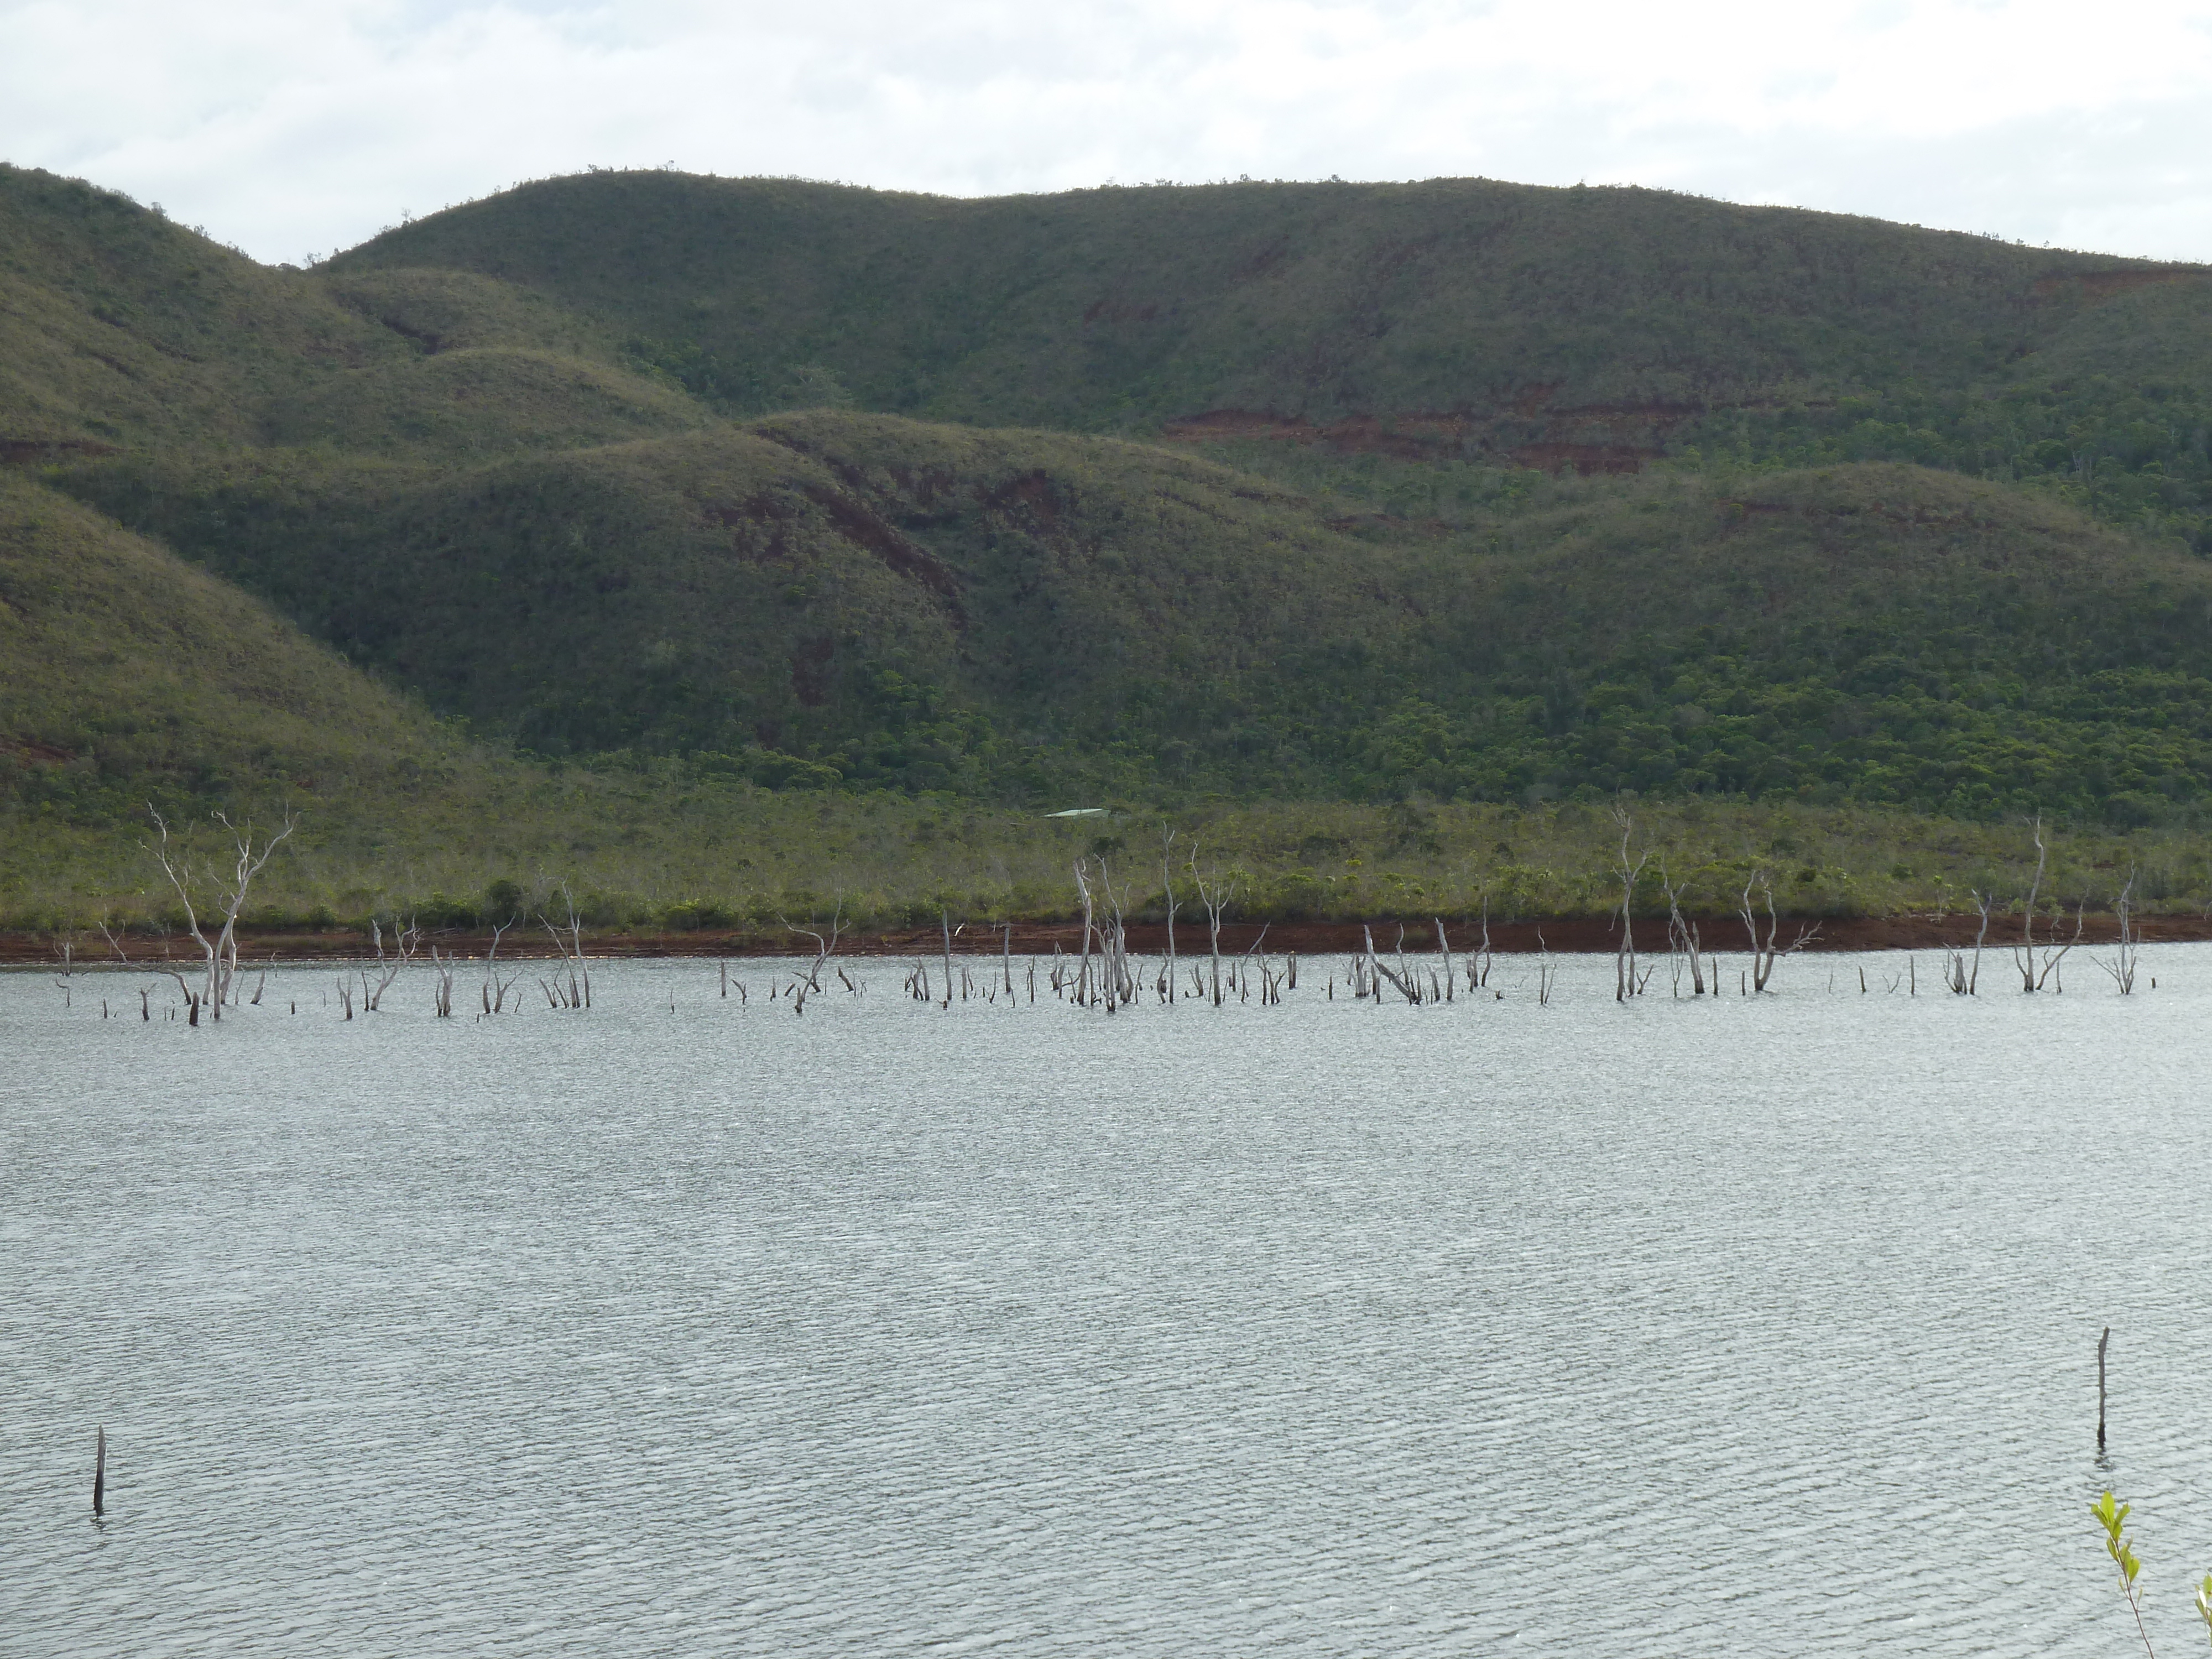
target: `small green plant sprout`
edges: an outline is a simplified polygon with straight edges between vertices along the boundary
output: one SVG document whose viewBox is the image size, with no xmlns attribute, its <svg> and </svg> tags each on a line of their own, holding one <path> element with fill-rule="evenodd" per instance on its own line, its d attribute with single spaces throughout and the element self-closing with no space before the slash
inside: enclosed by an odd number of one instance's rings
<svg viewBox="0 0 2212 1659">
<path fill-rule="evenodd" d="M 2116 1503 L 2112 1493 L 2107 1489 L 2099 1502 L 2091 1505 L 2092 1513 L 2106 1534 L 2105 1547 L 2119 1573 L 2121 1589 L 2133 1614 L 2147 1654 L 2155 1659 L 2142 1620 L 2140 1593 L 2136 1585 L 2142 1565 L 2123 1528 L 2132 1505 Z M 2207 1583 L 2212 1586 L 2212 1577 L 2208 1577 Z M 2204 1598 L 2200 1591 L 2200 1607 Z"/>
<path fill-rule="evenodd" d="M 2212 1638 L 2212 1573 L 2208 1573 L 2196 1590 L 2195 1601 L 2196 1609 L 2207 1627 L 2209 1638 Z"/>
</svg>

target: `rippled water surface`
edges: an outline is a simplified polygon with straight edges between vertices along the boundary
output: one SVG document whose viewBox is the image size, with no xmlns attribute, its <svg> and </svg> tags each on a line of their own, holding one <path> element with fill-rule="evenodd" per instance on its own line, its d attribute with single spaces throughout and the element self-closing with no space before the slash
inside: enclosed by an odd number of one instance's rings
<svg viewBox="0 0 2212 1659">
<path fill-rule="evenodd" d="M 2204 1156 L 2212 946 L 2147 952 L 2160 988 L 2124 1001 L 2077 956 L 2066 995 L 1953 997 L 1886 990 L 1891 959 L 1796 958 L 1765 1000 L 1739 997 L 1614 1006 L 1610 962 L 1571 961 L 1552 1006 L 1538 1006 L 1526 963 L 1500 963 L 1494 999 L 1419 1008 L 1328 1000 L 1321 963 L 1282 1006 L 1143 1006 L 1110 1019 L 1047 1002 L 917 1006 L 887 963 L 793 1017 L 753 962 L 743 1004 L 697 962 L 604 969 L 592 1012 L 435 1021 L 424 973 L 376 1018 L 341 1021 L 324 971 L 272 975 L 263 1005 L 213 1028 L 138 1020 L 135 978 L 0 978 L 0 1650 L 9 1654 L 1042 1654 L 1200 1655 L 2121 1652 L 2133 1638 L 2084 1509 L 2107 1482 L 2136 1502 L 2155 1639 L 2191 1641 L 2187 1583 L 2212 1566 L 2212 1188 Z M 2113 1327 L 2111 1462 L 2096 1461 L 2094 1342 Z M 88 1515 L 94 1426 L 111 1443 L 106 1520 Z"/>
</svg>

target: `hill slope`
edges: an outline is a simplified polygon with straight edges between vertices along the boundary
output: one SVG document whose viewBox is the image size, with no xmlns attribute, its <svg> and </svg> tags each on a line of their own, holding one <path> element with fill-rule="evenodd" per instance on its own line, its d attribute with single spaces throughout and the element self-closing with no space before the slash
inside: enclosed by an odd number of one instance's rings
<svg viewBox="0 0 2212 1659">
<path fill-rule="evenodd" d="M 258 264 L 118 195 L 81 183 L 0 164 L 0 461 L 164 445 L 316 445 L 459 453 L 595 442 L 697 426 L 706 413 L 677 388 L 627 371 L 600 329 L 563 315 L 545 299 L 464 273 L 383 273 L 353 282 L 333 282 Z"/>
<path fill-rule="evenodd" d="M 0 799 L 19 807 L 97 819 L 142 816 L 147 796 L 185 802 L 325 788 L 398 789 L 452 763 L 457 746 L 428 719 L 236 588 L 55 492 L 0 469 Z"/>
<path fill-rule="evenodd" d="M 2047 347 L 2094 305 L 2146 283 L 2201 283 L 2202 270 L 2054 252 L 1836 215 L 1747 208 L 1638 189 L 1563 190 L 1449 179 L 1407 185 L 1238 184 L 962 201 L 763 179 L 720 180 L 657 173 L 602 173 L 537 183 L 391 231 L 333 262 L 342 274 L 426 264 L 486 273 L 528 287 L 672 353 L 734 404 L 773 400 L 796 365 L 827 365 L 866 405 L 931 418 L 1067 426 L 1161 422 L 1228 408 L 1326 422 L 1362 415 L 1443 411 L 1527 424 L 1543 416 L 1662 421 L 1681 410 L 2002 378 L 2015 358 Z"/>
<path fill-rule="evenodd" d="M 1680 474 L 1553 485 L 1441 520 L 1329 519 L 1322 501 L 1143 446 L 818 413 L 682 437 L 505 461 L 464 472 L 361 465 L 326 471 L 108 460 L 76 468 L 70 487 L 274 599 L 315 631 L 485 728 L 551 754 L 627 748 L 685 751 L 769 782 L 856 781 L 1021 795 L 1071 787 L 1523 799 L 1620 789 L 1898 803 L 1972 813 L 2040 804 L 2144 819 L 2212 790 L 2212 568 L 2100 527 L 2065 504 L 1926 469 L 1861 464 L 1725 482 Z"/>
<path fill-rule="evenodd" d="M 213 461 L 182 455 L 96 463 L 68 474 L 72 489 L 270 597 L 313 630 L 472 720 L 546 753 L 633 747 L 797 752 L 848 776 L 930 787 L 982 782 L 978 769 L 1062 775 L 1085 755 L 1128 747 L 1112 768 L 1143 776 L 1200 746 L 1216 768 L 1237 749 L 1243 720 L 1278 721 L 1313 701 L 1297 688 L 1318 662 L 1387 653 L 1407 630 L 1390 556 L 1334 533 L 1291 495 L 1185 456 L 1105 441 L 929 427 L 884 417 L 813 413 L 676 438 L 514 459 L 473 470 Z M 1345 688 L 1323 672 L 1312 683 L 1326 702 L 1340 702 Z"/>
<path fill-rule="evenodd" d="M 962 203 L 783 183 L 609 173 L 533 186 L 405 228 L 312 274 L 264 270 L 117 198 L 38 174 L 0 169 L 9 263 L 0 273 L 1 452 L 100 514 L 81 533 L 153 537 L 441 712 L 542 756 L 681 755 L 693 773 L 784 787 L 854 782 L 1031 800 L 1068 792 L 1535 799 L 1635 790 L 1895 803 L 1977 812 L 2057 804 L 2136 821 L 2212 794 L 2205 565 L 2174 550 L 2203 526 L 2212 323 L 2203 275 L 1852 220 L 1623 191 L 1540 191 L 1467 180 L 1412 186 L 1218 186 Z M 879 410 L 1135 429 L 1169 444 L 924 422 Z M 732 422 L 731 409 L 780 400 L 823 406 Z"/>
<path fill-rule="evenodd" d="M 595 319 L 629 351 L 732 413 L 841 399 L 917 418 L 1152 434 L 1197 443 L 1243 437 L 1322 450 L 1596 471 L 1633 471 L 1664 455 L 1793 463 L 1893 459 L 2051 486 L 2111 520 L 2152 525 L 2212 553 L 2212 279 L 2206 270 L 2010 246 L 1984 238 L 1795 210 L 1745 208 L 1638 189 L 1559 190 L 1459 179 L 1412 185 L 1240 185 L 1116 189 L 969 202 L 763 179 L 719 180 L 660 172 L 597 173 L 537 183 L 393 230 L 333 262 L 344 283 L 430 264 L 499 277 Z"/>
</svg>

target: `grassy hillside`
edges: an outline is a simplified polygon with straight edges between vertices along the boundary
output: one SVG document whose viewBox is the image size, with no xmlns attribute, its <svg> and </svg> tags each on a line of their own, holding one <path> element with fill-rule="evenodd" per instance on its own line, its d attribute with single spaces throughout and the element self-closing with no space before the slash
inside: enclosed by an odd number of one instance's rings
<svg viewBox="0 0 2212 1659">
<path fill-rule="evenodd" d="M 391 231 L 333 262 L 338 273 L 439 265 L 520 283 L 696 363 L 702 383 L 737 404 L 773 398 L 798 364 L 826 365 L 867 405 L 931 417 L 1060 425 L 1166 420 L 1229 407 L 1315 420 L 1420 410 L 1533 416 L 1603 404 L 1711 405 L 1995 378 L 2134 283 L 2198 273 L 1828 214 L 1737 206 L 1639 189 L 1553 189 L 1464 179 L 1400 185 L 1246 184 L 1101 190 L 979 201 L 929 198 L 784 180 L 714 179 L 655 172 L 601 173 L 537 183 Z"/>
<path fill-rule="evenodd" d="M 964 203 L 774 181 L 605 173 L 534 185 L 404 228 L 312 273 L 264 269 L 117 196 L 35 173 L 0 170 L 0 459 L 15 463 L 5 554 L 47 599 L 0 712 L 16 846 L 124 823 L 149 788 L 200 805 L 275 789 L 325 801 L 361 893 L 538 877 L 622 851 L 608 914 L 686 902 L 686 860 L 721 891 L 813 891 L 817 875 L 715 863 L 727 849 L 843 811 L 924 823 L 940 806 L 867 805 L 875 789 L 1014 811 L 1108 801 L 1183 815 L 1273 799 L 1534 810 L 1634 794 L 1822 813 L 1909 840 L 1893 808 L 2002 821 L 2039 809 L 2118 826 L 2186 826 L 2212 795 L 2212 595 L 2206 570 L 2212 291 L 2201 273 L 1853 220 L 1622 191 L 1547 191 L 1480 182 L 1138 189 Z M 467 722 L 469 749 L 415 708 Z"/>
<path fill-rule="evenodd" d="M 842 398 L 925 419 L 1122 431 L 1588 471 L 1632 471 L 1664 455 L 1790 465 L 1867 459 L 1913 462 L 2053 489 L 2099 514 L 2212 548 L 2212 283 L 2205 269 L 2086 256 L 1834 215 L 1735 206 L 1636 189 L 1559 190 L 1462 179 L 1402 185 L 1257 184 L 1116 189 L 967 202 L 773 179 L 705 179 L 671 173 L 603 173 L 541 182 L 394 230 L 333 262 L 343 281 L 430 264 L 497 276 L 599 320 L 631 354 L 732 413 Z"/>
<path fill-rule="evenodd" d="M 0 461 L 181 445 L 201 447 L 318 445 L 374 452 L 404 448 L 457 454 L 599 442 L 698 426 L 706 412 L 673 385 L 626 371 L 602 329 L 564 316 L 547 300 L 465 273 L 393 272 L 341 283 L 262 266 L 120 196 L 78 182 L 0 165 Z"/>
<path fill-rule="evenodd" d="M 345 368 L 380 362 L 404 353 L 407 343 L 334 302 L 324 285 L 297 273 L 269 270 L 108 191 L 0 164 L 0 454 L 27 455 L 40 444 L 106 447 L 169 441 L 249 441 L 258 436 L 258 404 Z"/>
<path fill-rule="evenodd" d="M 148 795 L 183 805 L 245 797 L 275 799 L 288 790 L 356 789 L 364 793 L 410 787 L 459 760 L 460 748 L 428 719 L 234 587 L 58 494 L 0 470 L 0 799 L 17 811 L 101 822 L 142 817 Z"/>
<path fill-rule="evenodd" d="M 1434 648 L 1452 670 L 1409 694 L 1386 728 L 1376 785 L 1494 799 L 1571 788 L 1893 802 L 1969 816 L 2056 808 L 2145 823 L 2212 786 L 2212 574 L 2202 560 L 2116 536 L 2061 504 L 1925 469 L 1869 465 L 1719 479 L 1673 476 L 1530 514 L 1497 537 L 1497 547 L 1435 614 Z M 1448 541 L 1431 569 L 1456 562 Z"/>
<path fill-rule="evenodd" d="M 1425 517 L 1349 510 L 1341 493 L 1303 493 L 1143 446 L 817 412 L 685 436 L 451 469 L 107 459 L 69 474 L 78 494 L 255 588 L 351 655 L 536 753 L 667 750 L 769 784 L 888 784 L 1041 802 L 1069 791 L 1532 800 L 1619 791 L 1887 803 L 1968 814 L 2052 808 L 2147 823 L 2212 791 L 2212 573 L 2201 560 L 2105 529 L 2062 501 L 1931 470 L 1865 463 L 1792 471 L 1560 481 L 1462 468 Z"/>
<path fill-rule="evenodd" d="M 692 400 L 679 392 L 586 360 L 507 347 L 463 349 L 328 376 L 316 386 L 268 401 L 262 424 L 268 443 L 276 447 L 319 446 L 357 453 L 425 452 L 445 460 L 525 449 L 565 449 L 697 428 L 708 418 Z"/>
<path fill-rule="evenodd" d="M 1188 457 L 1105 441 L 924 426 L 884 417 L 813 413 L 672 439 L 521 458 L 468 470 L 174 455 L 97 462 L 67 475 L 84 498 L 264 593 L 313 631 L 472 721 L 544 754 L 645 747 L 735 755 L 756 775 L 811 775 L 771 750 L 859 781 L 1036 793 L 1063 783 L 1173 780 L 1195 765 L 1218 775 L 1248 745 L 1260 781 L 1286 763 L 1321 787 L 1314 754 L 1279 748 L 1267 734 L 1295 714 L 1344 725 L 1358 678 L 1330 668 L 1390 655 L 1411 620 L 1397 591 L 1398 557 L 1333 532 L 1291 495 Z"/>
</svg>

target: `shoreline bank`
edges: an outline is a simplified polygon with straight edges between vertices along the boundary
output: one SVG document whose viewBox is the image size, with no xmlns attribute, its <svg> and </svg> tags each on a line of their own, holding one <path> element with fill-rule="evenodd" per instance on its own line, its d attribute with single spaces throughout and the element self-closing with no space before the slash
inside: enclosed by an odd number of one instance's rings
<svg viewBox="0 0 2212 1659">
<path fill-rule="evenodd" d="M 1803 947 L 1813 951 L 1904 951 L 1972 947 L 1981 923 L 1978 915 L 1837 918 L 1782 917 L 1776 942 L 1785 947 L 1805 928 L 1818 928 Z M 811 955 L 812 941 L 802 935 L 744 931 L 623 931 L 584 933 L 584 952 L 590 959 L 769 957 Z M 198 948 L 187 934 L 121 936 L 129 963 L 118 962 L 98 934 L 56 934 L 0 932 L 0 966 L 22 968 L 59 964 L 65 940 L 74 945 L 76 970 L 166 966 L 199 960 Z M 1393 922 L 1224 922 L 1219 939 L 1223 955 L 1296 953 L 1315 957 L 1358 954 L 1370 927 L 1378 953 L 1398 951 L 1401 924 Z M 1613 953 L 1620 940 L 1617 918 L 1573 916 L 1490 922 L 1490 945 L 1498 955 Z M 377 959 L 369 934 L 349 929 L 241 928 L 239 934 L 241 966 Z M 956 925 L 951 950 L 962 957 L 1076 953 L 1081 949 L 1081 922 Z M 941 929 L 931 927 L 849 935 L 838 941 L 839 957 L 911 958 L 944 954 Z M 2212 916 L 2151 915 L 2135 918 L 2136 937 L 2144 944 L 2212 941 Z M 493 946 L 489 930 L 424 932 L 416 954 L 427 963 L 429 948 L 464 960 L 482 960 Z M 1750 948 L 1742 920 L 1731 916 L 1692 918 L 1706 953 L 1740 954 Z M 556 960 L 561 953 L 542 929 L 532 937 L 517 929 L 500 939 L 501 957 Z M 1131 922 L 1127 942 L 1133 954 L 1157 957 L 1167 952 L 1165 924 Z M 1183 958 L 1206 955 L 1208 933 L 1202 915 L 1175 924 L 1176 954 Z M 1665 954 L 1665 918 L 1635 917 L 1636 940 L 1641 955 Z M 2082 918 L 2081 945 L 2107 945 L 2118 937 L 2116 915 L 2091 914 Z M 1480 922 L 1446 920 L 1444 931 L 1453 952 L 1462 955 L 1482 941 Z M 1435 925 L 1426 921 L 1403 923 L 1403 950 L 1428 955 L 1437 949 Z M 2020 917 L 1992 916 L 1984 949 L 2002 950 L 2020 942 Z M 2038 946 L 2072 939 L 2075 922 L 2039 920 Z"/>
</svg>

